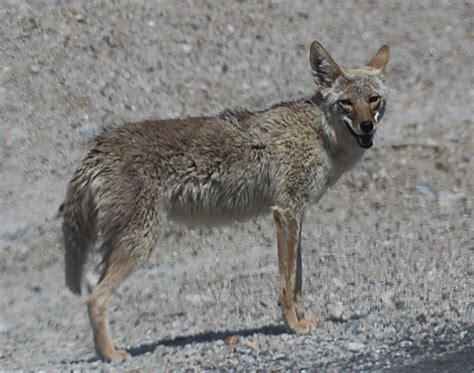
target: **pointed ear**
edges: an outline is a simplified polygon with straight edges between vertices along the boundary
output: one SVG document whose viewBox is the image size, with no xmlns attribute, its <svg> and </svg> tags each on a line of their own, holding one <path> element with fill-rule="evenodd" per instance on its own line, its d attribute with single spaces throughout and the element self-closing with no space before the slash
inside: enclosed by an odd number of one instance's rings
<svg viewBox="0 0 474 373">
<path fill-rule="evenodd" d="M 378 51 L 376 55 L 373 58 L 368 64 L 367 66 L 377 70 L 382 73 L 385 72 L 387 63 L 388 63 L 390 51 L 390 47 L 387 45 L 383 45 Z"/>
<path fill-rule="evenodd" d="M 316 84 L 325 86 L 330 87 L 337 78 L 343 74 L 342 70 L 318 41 L 314 41 L 311 45 L 310 52 L 310 62 L 312 69 L 314 79 Z"/>
</svg>

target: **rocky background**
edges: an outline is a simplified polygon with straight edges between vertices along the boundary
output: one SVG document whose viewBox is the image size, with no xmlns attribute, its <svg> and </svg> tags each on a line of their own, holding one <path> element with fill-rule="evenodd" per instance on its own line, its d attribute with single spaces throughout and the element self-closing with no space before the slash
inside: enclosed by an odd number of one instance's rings
<svg viewBox="0 0 474 373">
<path fill-rule="evenodd" d="M 296 369 L 316 370 L 473 371 L 474 365 L 473 109 L 474 2 L 470 1 L 228 1 L 121 1 L 1 0 L 0 11 L 0 370 L 139 369 L 152 371 L 190 368 L 247 370 Z M 128 349 L 135 358 L 124 363 L 103 363 L 96 359 L 84 299 L 72 295 L 64 286 L 63 255 L 57 211 L 75 164 L 85 155 L 90 141 L 104 127 L 145 119 L 214 114 L 228 107 L 243 106 L 253 109 L 311 93 L 314 89 L 309 68 L 308 47 L 317 38 L 341 65 L 363 65 L 384 42 L 393 47 L 388 76 L 391 97 L 376 143 L 358 166 L 309 211 L 303 231 L 305 296 L 308 310 L 317 316 L 318 326 L 310 335 L 300 336 L 285 334 L 277 304 L 276 244 L 270 217 L 219 229 L 184 230 L 172 225 L 147 265 L 122 287 L 110 308 L 111 329 L 117 346 Z M 90 265 L 92 279 L 96 262 Z"/>
</svg>

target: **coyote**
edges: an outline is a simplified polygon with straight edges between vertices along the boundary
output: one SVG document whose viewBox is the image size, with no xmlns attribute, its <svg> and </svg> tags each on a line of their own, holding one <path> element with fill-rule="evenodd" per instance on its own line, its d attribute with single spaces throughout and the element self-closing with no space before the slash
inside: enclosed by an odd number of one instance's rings
<svg viewBox="0 0 474 373">
<path fill-rule="evenodd" d="M 301 234 L 303 215 L 308 206 L 317 202 L 328 187 L 332 186 L 344 172 L 352 167 L 372 145 L 377 126 L 385 111 L 387 94 L 383 77 L 389 56 L 389 46 L 383 45 L 366 67 L 340 68 L 318 41 L 311 44 L 309 58 L 316 87 L 315 94 L 293 101 L 280 103 L 263 110 L 252 112 L 243 109 L 229 110 L 215 116 L 180 119 L 152 120 L 119 127 L 99 135 L 87 156 L 81 161 L 68 186 L 65 200 L 60 209 L 63 219 L 66 284 L 73 293 L 81 294 L 81 280 L 88 253 L 97 240 L 100 244 L 104 267 L 100 279 L 88 298 L 88 311 L 97 354 L 106 361 L 128 357 L 128 352 L 116 349 L 108 332 L 107 305 L 125 279 L 147 260 L 159 236 L 158 226 L 166 219 L 187 224 L 210 224 L 240 220 L 272 212 L 276 232 L 279 278 L 279 303 L 288 332 L 308 333 L 315 324 L 315 316 L 304 314 L 302 293 Z"/>
</svg>

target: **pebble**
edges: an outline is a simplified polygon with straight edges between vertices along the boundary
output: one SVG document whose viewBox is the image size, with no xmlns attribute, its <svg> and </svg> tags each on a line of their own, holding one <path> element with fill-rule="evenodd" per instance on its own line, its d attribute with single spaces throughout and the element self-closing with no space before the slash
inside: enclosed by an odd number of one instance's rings
<svg viewBox="0 0 474 373">
<path fill-rule="evenodd" d="M 22 128 L 18 127 L 14 126 L 16 127 L 11 128 L 10 132 L 7 136 L 5 140 L 5 145 L 8 146 L 13 146 L 18 145 L 24 142 L 25 142 L 28 137 L 28 134 L 26 130 Z"/>
<path fill-rule="evenodd" d="M 5 87 L 0 87 L 0 107 L 2 107 L 6 106 L 7 102 L 7 92 Z"/>
<path fill-rule="evenodd" d="M 254 341 L 248 340 L 244 340 L 243 345 L 248 347 L 254 351 L 254 353 L 258 355 L 260 352 L 260 348 L 258 343 L 255 339 Z"/>
<path fill-rule="evenodd" d="M 336 288 L 343 288 L 344 286 L 344 284 L 339 278 L 335 277 L 333 278 L 331 279 L 333 280 L 331 280 L 333 284 L 334 284 Z"/>
<path fill-rule="evenodd" d="M 235 345 L 239 343 L 240 341 L 240 340 L 238 336 L 231 335 L 233 336 L 227 336 L 229 337 L 225 338 L 224 343 L 226 345 Z"/>
<path fill-rule="evenodd" d="M 416 189 L 425 197 L 430 200 L 435 200 L 438 194 L 438 192 L 435 187 L 427 182 L 418 182 L 416 185 Z"/>
<path fill-rule="evenodd" d="M 10 327 L 4 320 L 0 319 L 0 333 L 5 333 L 9 331 L 10 329 Z"/>
<path fill-rule="evenodd" d="M 184 53 L 188 54 L 192 52 L 193 49 L 191 45 L 187 44 L 181 44 L 181 47 Z"/>
<path fill-rule="evenodd" d="M 188 294 L 190 295 L 186 295 L 186 300 L 192 303 L 197 304 L 201 304 L 204 302 L 208 302 L 212 301 L 212 298 L 206 295 L 202 294 Z"/>
<path fill-rule="evenodd" d="M 441 208 L 444 212 L 452 212 L 460 210 L 463 206 L 463 204 L 466 200 L 466 195 L 460 191 L 456 192 L 446 191 L 441 191 L 438 197 L 438 201 Z"/>
<path fill-rule="evenodd" d="M 345 308 L 342 302 L 335 302 L 337 303 L 332 303 L 327 306 L 328 312 L 331 318 L 337 320 L 346 320 L 348 319 L 344 315 Z"/>
<path fill-rule="evenodd" d="M 84 126 L 82 126 L 79 130 L 80 135 L 86 140 L 88 141 L 92 140 L 95 136 L 95 131 L 93 128 L 86 125 Z"/>
<path fill-rule="evenodd" d="M 14 241 L 19 239 L 23 239 L 30 238 L 36 235 L 39 231 L 37 227 L 32 225 L 28 225 L 17 229 L 11 233 L 7 235 L 7 238 L 12 241 Z"/>
<path fill-rule="evenodd" d="M 116 73 L 121 77 L 126 80 L 129 80 L 131 75 L 128 69 L 124 68 L 118 68 L 120 69 L 116 69 Z"/>
<path fill-rule="evenodd" d="M 150 268 L 146 270 L 147 275 L 151 277 L 156 276 L 171 276 L 175 274 L 175 270 L 173 268 L 161 266 L 155 266 L 152 268 Z"/>
<path fill-rule="evenodd" d="M 365 344 L 360 342 L 349 342 L 346 346 L 346 348 L 350 351 L 355 352 L 359 352 L 365 349 Z"/>
<path fill-rule="evenodd" d="M 390 290 L 382 293 L 381 298 L 382 302 L 387 305 L 393 305 L 393 302 L 394 292 Z"/>
<path fill-rule="evenodd" d="M 400 346 L 401 348 L 405 348 L 413 345 L 413 342 L 409 340 L 405 340 L 400 342 Z"/>
</svg>

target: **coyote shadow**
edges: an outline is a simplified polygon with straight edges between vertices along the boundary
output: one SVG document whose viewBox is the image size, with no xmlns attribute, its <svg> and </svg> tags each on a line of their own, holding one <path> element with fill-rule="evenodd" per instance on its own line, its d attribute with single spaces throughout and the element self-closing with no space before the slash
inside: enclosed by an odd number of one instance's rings
<svg viewBox="0 0 474 373">
<path fill-rule="evenodd" d="M 254 334 L 277 335 L 283 334 L 287 332 L 284 326 L 273 324 L 257 328 L 222 331 L 209 331 L 196 334 L 193 335 L 181 336 L 171 339 L 163 339 L 153 343 L 148 343 L 126 349 L 133 356 L 139 356 L 149 352 L 153 352 L 158 346 L 182 346 L 199 343 L 212 342 L 219 340 L 223 340 L 230 336 L 248 337 Z"/>
<path fill-rule="evenodd" d="M 180 336 L 173 338 L 163 339 L 156 342 L 142 344 L 135 347 L 128 348 L 127 351 L 134 357 L 153 352 L 158 346 L 164 346 L 177 347 L 192 344 L 211 342 L 224 339 L 230 336 L 248 337 L 254 334 L 277 335 L 287 333 L 287 331 L 283 325 L 272 324 L 265 326 L 256 328 L 235 330 L 219 331 L 208 331 L 192 335 Z M 93 363 L 101 360 L 96 356 L 85 359 L 61 360 L 60 363 L 68 365 L 69 364 Z"/>
</svg>

